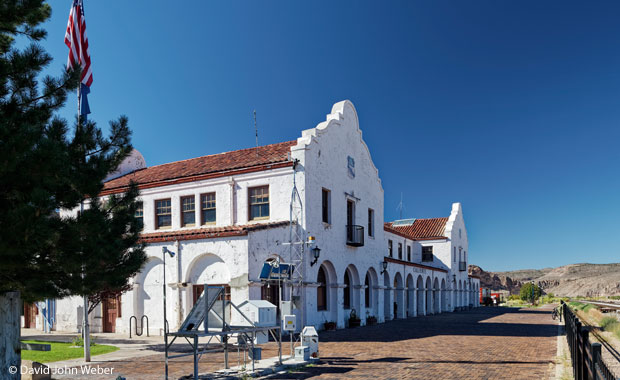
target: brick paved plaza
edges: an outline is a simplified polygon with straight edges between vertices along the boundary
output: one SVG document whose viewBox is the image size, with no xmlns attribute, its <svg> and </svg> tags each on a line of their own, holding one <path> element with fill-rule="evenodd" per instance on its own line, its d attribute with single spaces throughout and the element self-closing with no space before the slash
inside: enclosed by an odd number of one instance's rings
<svg viewBox="0 0 620 380">
<path fill-rule="evenodd" d="M 551 306 L 538 309 L 481 308 L 463 312 L 451 313 L 393 321 L 380 325 L 320 333 L 321 362 L 316 365 L 278 375 L 271 375 L 269 379 L 372 379 L 547 379 L 553 371 L 553 364 L 556 353 L 557 326 L 553 322 L 550 315 Z M 163 354 L 103 363 L 92 363 L 114 368 L 114 374 L 133 380 L 163 379 Z M 191 357 L 171 360 L 170 370 L 171 380 L 192 373 Z M 200 362 L 201 373 L 223 368 L 223 354 L 204 355 Z M 274 344 L 266 346 L 262 357 L 275 356 Z M 237 365 L 237 356 L 235 352 L 231 356 L 231 365 Z M 110 375 L 103 377 L 90 376 L 83 379 L 110 379 Z"/>
</svg>

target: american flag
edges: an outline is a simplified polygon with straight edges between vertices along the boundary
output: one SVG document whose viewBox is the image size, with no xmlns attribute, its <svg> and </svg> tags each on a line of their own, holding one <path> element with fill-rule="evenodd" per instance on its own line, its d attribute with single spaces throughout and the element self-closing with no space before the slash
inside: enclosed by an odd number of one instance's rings
<svg viewBox="0 0 620 380">
<path fill-rule="evenodd" d="M 69 16 L 65 37 L 65 43 L 69 49 L 67 68 L 70 69 L 79 64 L 82 68 L 80 93 L 82 97 L 81 101 L 82 107 L 81 114 L 84 115 L 90 112 L 86 96 L 90 91 L 90 87 L 93 80 L 90 55 L 84 15 L 83 0 L 74 0 Z"/>
</svg>

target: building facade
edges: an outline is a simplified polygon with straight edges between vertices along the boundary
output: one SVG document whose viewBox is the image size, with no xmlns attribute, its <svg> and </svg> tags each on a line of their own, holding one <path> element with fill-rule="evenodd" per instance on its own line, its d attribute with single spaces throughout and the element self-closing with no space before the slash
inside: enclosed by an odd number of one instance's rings
<svg viewBox="0 0 620 380">
<path fill-rule="evenodd" d="M 133 289 L 118 298 L 105 301 L 89 315 L 92 330 L 128 333 L 130 317 L 147 315 L 151 335 L 163 332 L 163 297 L 164 259 L 167 291 L 167 318 L 171 331 L 180 326 L 206 284 L 225 286 L 229 297 L 236 305 L 247 299 L 266 299 L 277 305 L 279 288 L 276 283 L 261 280 L 260 273 L 264 264 L 272 261 L 293 262 L 301 247 L 290 244 L 291 228 L 295 228 L 304 242 L 313 235 L 314 245 L 303 244 L 304 263 L 298 269 L 301 287 L 293 290 L 287 284 L 282 290 L 282 299 L 294 299 L 299 326 L 313 325 L 321 330 L 325 322 L 335 322 L 339 328 L 346 327 L 353 312 L 365 323 L 368 316 L 379 321 L 452 311 L 478 305 L 479 280 L 467 275 L 467 234 L 460 203 L 453 204 L 449 218 L 406 220 L 384 223 L 384 197 L 382 183 L 360 129 L 356 110 L 351 102 L 343 101 L 334 105 L 326 120 L 303 132 L 297 140 L 148 167 L 139 153 L 134 152 L 117 172 L 111 175 L 105 184 L 102 197 L 126 190 L 130 180 L 139 184 L 141 206 L 138 216 L 143 220 L 143 239 L 149 259 L 140 273 L 132 281 Z M 56 301 L 55 329 L 60 330 L 79 330 L 83 313 L 81 299 L 73 297 Z M 295 205 L 299 222 L 291 224 L 291 205 Z M 174 258 L 164 257 L 163 248 L 176 253 Z M 314 261 L 312 248 L 320 248 L 320 256 Z M 62 211 L 68 216 L 77 211 Z"/>
</svg>

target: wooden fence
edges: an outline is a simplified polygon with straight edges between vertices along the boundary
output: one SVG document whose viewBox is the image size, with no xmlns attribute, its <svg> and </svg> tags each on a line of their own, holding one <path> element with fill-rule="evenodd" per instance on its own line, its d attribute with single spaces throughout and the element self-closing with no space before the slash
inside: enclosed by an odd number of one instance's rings
<svg viewBox="0 0 620 380">
<path fill-rule="evenodd" d="M 584 326 L 577 316 L 573 313 L 568 305 L 561 301 L 561 307 L 565 324 L 567 339 L 573 366 L 573 373 L 575 380 L 597 380 L 601 379 L 608 380 L 620 380 L 620 377 L 616 377 L 602 357 L 601 352 L 601 343 L 590 342 L 589 337 L 590 333 L 587 326 Z"/>
</svg>

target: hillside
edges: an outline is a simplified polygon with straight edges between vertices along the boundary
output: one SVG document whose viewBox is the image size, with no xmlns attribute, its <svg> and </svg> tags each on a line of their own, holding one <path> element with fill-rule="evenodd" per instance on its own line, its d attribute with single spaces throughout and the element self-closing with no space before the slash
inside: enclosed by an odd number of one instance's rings
<svg viewBox="0 0 620 380">
<path fill-rule="evenodd" d="M 494 290 L 507 290 L 514 294 L 518 293 L 522 284 L 531 281 L 540 283 L 545 292 L 563 296 L 620 296 L 620 262 L 611 264 L 574 264 L 553 268 L 547 268 L 538 270 L 532 269 L 519 270 L 504 272 L 487 272 L 475 265 L 469 265 L 469 273 L 481 277 L 481 286 L 490 288 Z"/>
</svg>

